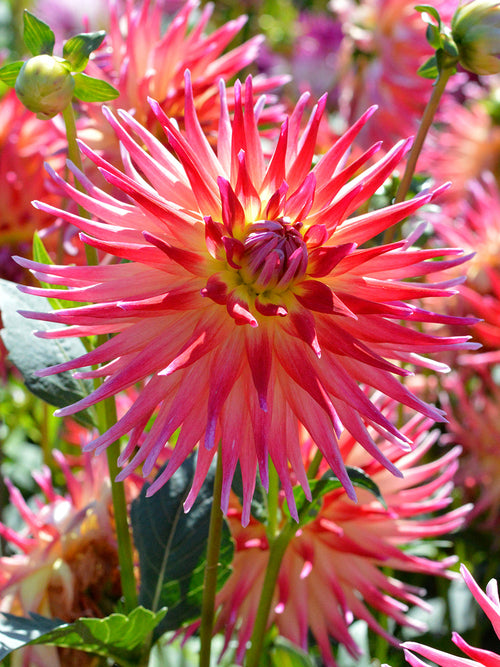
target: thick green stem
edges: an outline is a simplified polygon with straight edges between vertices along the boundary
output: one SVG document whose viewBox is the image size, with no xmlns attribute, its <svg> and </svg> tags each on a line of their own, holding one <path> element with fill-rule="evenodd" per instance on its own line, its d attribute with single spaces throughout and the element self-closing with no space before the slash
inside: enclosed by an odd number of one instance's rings
<svg viewBox="0 0 500 667">
<path fill-rule="evenodd" d="M 289 521 L 270 546 L 269 557 L 261 594 L 251 638 L 251 645 L 247 654 L 246 667 L 258 667 L 261 655 L 276 584 L 284 555 L 289 544 L 299 528 L 299 524 Z"/>
<path fill-rule="evenodd" d="M 200 667 L 209 667 L 210 663 L 212 635 L 215 615 L 215 600 L 217 584 L 217 577 L 223 522 L 223 516 L 220 508 L 222 488 L 222 459 L 220 446 L 217 456 L 217 463 L 210 520 L 207 550 L 207 560 L 205 568 L 200 629 Z"/>
<path fill-rule="evenodd" d="M 318 449 L 315 454 L 307 470 L 307 475 L 308 479 L 314 479 L 318 473 L 320 465 L 323 459 L 323 453 Z"/>
<path fill-rule="evenodd" d="M 120 453 L 120 444 L 118 440 L 107 447 L 106 453 L 111 486 L 118 551 L 121 584 L 125 610 L 126 614 L 130 612 L 138 605 L 136 582 L 135 580 L 133 554 L 125 491 L 123 482 L 115 481 L 119 471 L 117 463 Z M 99 407 L 99 429 L 102 434 L 117 422 L 116 405 L 113 397 L 105 400 Z"/>
<path fill-rule="evenodd" d="M 63 110 L 62 114 L 65 124 L 67 142 L 68 146 L 68 157 L 79 170 L 83 172 L 83 168 L 79 148 L 77 142 L 76 124 L 74 112 L 72 104 L 70 104 Z M 91 246 L 85 244 L 85 252 L 88 265 L 98 265 L 98 259 L 97 250 Z M 78 205 L 78 212 L 81 217 L 90 218 L 89 214 L 82 206 Z M 74 182 L 75 187 L 82 192 L 85 190 L 75 177 Z"/>
<path fill-rule="evenodd" d="M 395 198 L 395 203 L 403 202 L 409 190 L 419 156 L 428 132 L 431 126 L 441 98 L 443 94 L 449 79 L 456 69 L 448 68 L 441 71 L 433 86 L 433 90 L 429 101 L 424 112 L 415 140 L 407 160 L 406 168 Z"/>
<path fill-rule="evenodd" d="M 269 469 L 269 490 L 267 496 L 268 505 L 267 508 L 268 520 L 267 533 L 268 539 L 273 540 L 276 536 L 278 529 L 279 479 L 278 474 L 272 462 L 270 460 Z"/>
<path fill-rule="evenodd" d="M 425 140 L 432 123 L 440 101 L 446 87 L 448 81 L 455 70 L 452 66 L 441 71 L 433 85 L 433 90 L 429 101 L 424 112 L 418 131 L 407 161 L 405 170 L 394 199 L 395 204 L 403 202 L 410 188 L 413 176 L 415 172 L 417 163 Z M 386 230 L 383 240 L 384 243 L 390 243 L 394 240 L 398 224 Z"/>
<path fill-rule="evenodd" d="M 107 459 L 112 491 L 112 497 L 118 548 L 118 553 L 122 591 L 126 613 L 132 611 L 137 605 L 137 592 L 134 571 L 133 553 L 124 484 L 115 480 L 119 471 L 117 463 L 120 453 L 120 442 L 116 441 L 107 447 Z M 65 124 L 68 148 L 68 157 L 79 170 L 83 171 L 79 148 L 78 149 L 75 117 L 73 108 L 70 103 L 62 113 Z M 103 433 L 116 423 L 117 419 L 115 399 L 110 397 L 97 406 L 99 432 Z M 98 265 L 98 256 L 95 248 L 85 245 L 86 256 L 88 265 L 93 266 Z M 78 206 L 79 213 L 82 217 L 89 218 L 89 214 L 83 207 Z M 74 182 L 77 189 L 83 192 L 84 189 L 75 177 Z M 101 344 L 107 340 L 106 336 L 98 336 L 97 345 Z"/>
</svg>

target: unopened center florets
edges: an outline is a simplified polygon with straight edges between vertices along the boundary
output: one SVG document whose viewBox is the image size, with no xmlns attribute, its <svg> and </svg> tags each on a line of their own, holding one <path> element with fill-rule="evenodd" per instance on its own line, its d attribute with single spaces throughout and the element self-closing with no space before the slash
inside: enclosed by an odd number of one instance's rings
<svg viewBox="0 0 500 667">
<path fill-rule="evenodd" d="M 252 285 L 255 290 L 259 292 L 275 288 L 286 289 L 291 283 L 305 275 L 308 261 L 307 248 L 301 232 L 302 222 L 292 223 L 283 218 L 278 220 L 261 220 L 249 225 L 247 237 L 244 242 L 244 252 L 242 257 L 240 274 L 245 282 Z"/>
</svg>

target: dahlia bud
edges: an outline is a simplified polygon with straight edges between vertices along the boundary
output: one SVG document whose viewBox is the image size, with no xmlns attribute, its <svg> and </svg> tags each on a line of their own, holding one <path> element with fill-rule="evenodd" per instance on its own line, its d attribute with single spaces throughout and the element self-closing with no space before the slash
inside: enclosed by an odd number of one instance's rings
<svg viewBox="0 0 500 667">
<path fill-rule="evenodd" d="M 453 17 L 451 25 L 453 38 L 459 53 L 459 62 L 466 69 L 476 74 L 481 75 L 500 73 L 500 2 L 496 0 L 474 0 L 469 3 L 458 8 Z"/>
<path fill-rule="evenodd" d="M 49 119 L 65 109 L 71 101 L 73 94 L 75 83 L 70 71 L 56 58 L 50 55 L 42 54 L 33 57 L 23 64 L 15 83 L 16 94 L 22 103 L 31 111 L 37 114 L 38 118 L 44 120 Z"/>
</svg>

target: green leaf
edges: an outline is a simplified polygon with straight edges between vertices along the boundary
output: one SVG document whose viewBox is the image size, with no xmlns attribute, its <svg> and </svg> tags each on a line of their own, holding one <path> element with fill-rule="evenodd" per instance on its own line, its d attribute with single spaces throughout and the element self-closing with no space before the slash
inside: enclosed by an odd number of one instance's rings
<svg viewBox="0 0 500 667">
<path fill-rule="evenodd" d="M 302 486 L 296 486 L 293 490 L 299 518 L 299 525 L 303 526 L 314 520 L 320 511 L 324 495 L 336 489 L 342 488 L 342 484 L 332 471 L 328 470 L 321 478 L 312 480 L 310 482 L 312 501 L 308 501 Z M 353 486 L 366 490 L 373 494 L 385 508 L 385 503 L 377 485 L 373 482 L 365 472 L 359 468 L 348 466 L 346 469 Z M 287 501 L 285 501 L 283 506 L 284 516 L 291 517 Z"/>
<path fill-rule="evenodd" d="M 44 54 L 52 55 L 55 42 L 55 37 L 53 32 L 48 25 L 36 17 L 25 9 L 24 12 L 24 29 L 23 38 L 26 46 L 33 56 Z"/>
<path fill-rule="evenodd" d="M 48 330 L 59 327 L 47 322 L 39 321 L 35 322 L 20 315 L 17 310 L 28 310 L 49 312 L 53 310 L 46 299 L 21 293 L 14 283 L 0 279 L 0 299 L 2 320 L 4 329 L 0 330 L 0 335 L 9 353 L 9 358 L 22 374 L 27 388 L 34 394 L 48 403 L 57 407 L 64 407 L 88 395 L 94 389 L 91 380 L 80 380 L 73 378 L 71 373 L 67 372 L 44 378 L 39 378 L 33 375 L 34 371 L 72 359 L 85 353 L 86 349 L 81 341 L 75 338 L 59 339 L 46 339 L 38 338 L 33 335 L 33 330 Z M 85 426 L 93 426 L 94 422 L 91 411 L 81 411 L 73 417 Z"/>
<path fill-rule="evenodd" d="M 183 503 L 190 489 L 196 465 L 196 457 L 190 456 L 159 491 L 150 497 L 146 497 L 147 483 L 143 488 L 140 495 L 132 504 L 131 515 L 134 543 L 139 554 L 140 582 L 139 603 L 148 608 L 169 607 L 165 618 L 155 631 L 155 637 L 169 630 L 177 630 L 183 623 L 196 619 L 200 614 L 210 514 L 212 505 L 215 470 L 211 467 L 192 507 L 188 513 L 184 512 Z M 217 584 L 219 589 L 229 576 L 234 549 L 229 529 L 224 522 L 219 563 Z"/>
<path fill-rule="evenodd" d="M 434 55 L 430 58 L 418 69 L 417 74 L 424 78 L 429 79 L 435 79 L 439 74 L 436 55 Z"/>
<path fill-rule="evenodd" d="M 72 37 L 65 42 L 63 49 L 63 58 L 70 63 L 72 72 L 82 72 L 87 65 L 90 54 L 100 46 L 106 35 L 105 31 L 101 31 L 90 33 L 83 33 Z"/>
<path fill-rule="evenodd" d="M 57 619 L 51 619 L 32 613 L 30 618 L 17 617 L 6 613 L 0 613 L 0 661 L 2 660 L 13 651 L 26 645 L 64 624 L 64 622 Z"/>
<path fill-rule="evenodd" d="M 128 664 L 133 665 L 138 663 L 144 646 L 148 644 L 148 638 L 166 613 L 165 608 L 156 613 L 138 606 L 127 616 L 116 612 L 105 618 L 81 618 L 70 624 L 54 619 L 49 619 L 34 613 L 30 618 L 17 617 L 10 614 L 0 615 L 0 660 L 14 650 L 28 644 L 47 644 L 74 649 L 110 658 L 123 665 Z"/>
<path fill-rule="evenodd" d="M 84 102 L 103 102 L 115 99 L 119 96 L 119 91 L 115 89 L 112 85 L 103 80 L 88 76 L 82 73 L 78 73 L 73 76 L 75 84 L 73 96 Z"/>
<path fill-rule="evenodd" d="M 439 31 L 441 31 L 442 22 L 439 13 L 436 8 L 430 5 L 419 5 L 415 6 L 415 10 L 422 13 L 422 19 L 427 23 L 431 23 L 431 17 L 436 20 Z"/>
<path fill-rule="evenodd" d="M 14 87 L 20 70 L 24 64 L 23 61 L 17 61 L 7 64 L 0 68 L 0 80 L 5 84 L 10 87 Z"/>
<path fill-rule="evenodd" d="M 274 641 L 272 646 L 269 651 L 267 664 L 270 667 L 315 667 L 316 664 L 312 657 L 311 657 L 297 646 L 283 637 L 277 637 Z"/>
<path fill-rule="evenodd" d="M 437 49 L 441 47 L 441 34 L 438 28 L 434 24 L 428 23 L 426 31 L 426 38 L 428 42 L 433 48 L 433 49 Z"/>
</svg>

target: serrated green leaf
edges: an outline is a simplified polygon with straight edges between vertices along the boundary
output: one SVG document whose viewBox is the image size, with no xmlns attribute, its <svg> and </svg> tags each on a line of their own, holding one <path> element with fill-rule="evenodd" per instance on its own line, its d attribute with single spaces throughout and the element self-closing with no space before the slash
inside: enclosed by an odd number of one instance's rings
<svg viewBox="0 0 500 667">
<path fill-rule="evenodd" d="M 183 624 L 198 617 L 200 613 L 211 507 L 213 498 L 214 466 L 210 469 L 193 505 L 188 514 L 184 512 L 183 503 L 190 489 L 196 465 L 195 456 L 190 456 L 159 491 L 150 497 L 146 497 L 147 483 L 143 488 L 140 495 L 132 504 L 131 515 L 134 543 L 139 554 L 140 586 L 139 603 L 148 608 L 168 607 L 167 615 L 155 630 L 155 637 L 169 630 L 176 630 Z M 218 570 L 217 587 L 221 587 L 230 574 L 230 564 L 233 558 L 234 548 L 229 529 L 224 521 Z"/>
<path fill-rule="evenodd" d="M 52 308 L 46 299 L 21 293 L 14 283 L 0 278 L 0 299 L 3 328 L 0 335 L 9 353 L 9 358 L 22 374 L 27 388 L 34 394 L 48 403 L 60 408 L 75 402 L 88 395 L 94 388 L 90 380 L 75 379 L 70 372 L 61 373 L 50 377 L 40 378 L 33 376 L 34 371 L 81 356 L 86 350 L 82 342 L 77 338 L 49 339 L 36 338 L 32 333 L 36 330 L 49 330 L 56 327 L 51 323 L 26 319 L 16 311 L 21 310 L 51 312 Z M 85 426 L 95 426 L 91 411 L 85 410 L 76 414 L 74 418 Z"/>
<path fill-rule="evenodd" d="M 23 65 L 23 61 L 17 61 L 7 64 L 0 68 L 0 80 L 5 84 L 10 87 L 14 87 L 19 73 Z"/>
<path fill-rule="evenodd" d="M 112 85 L 102 80 L 78 72 L 74 77 L 75 86 L 73 95 L 78 99 L 85 102 L 103 102 L 115 99 L 119 96 L 119 91 L 115 89 Z"/>
<path fill-rule="evenodd" d="M 432 79 L 436 79 L 439 73 L 437 63 L 437 59 L 435 55 L 430 58 L 417 70 L 417 74 L 423 78 Z"/>
<path fill-rule="evenodd" d="M 31 614 L 31 618 L 24 618 L 6 614 L 0 615 L 0 660 L 12 651 L 28 644 L 47 644 L 74 649 L 110 658 L 123 665 L 127 664 L 132 665 L 136 664 L 149 637 L 166 613 L 165 608 L 156 613 L 138 606 L 128 615 L 114 613 L 105 618 L 80 618 L 71 624 L 55 619 L 49 619 L 37 614 Z"/>
<path fill-rule="evenodd" d="M 343 487 L 341 483 L 333 471 L 329 470 L 321 478 L 312 480 L 309 482 L 312 497 L 312 501 L 308 501 L 302 487 L 298 486 L 294 487 L 293 491 L 299 519 L 299 525 L 303 526 L 314 520 L 320 511 L 322 503 L 322 499 L 327 493 Z M 385 508 L 385 503 L 378 487 L 363 470 L 351 466 L 347 466 L 346 471 L 354 487 L 363 489 L 373 494 Z M 285 500 L 283 507 L 284 514 L 289 518 L 291 517 L 288 504 Z"/>
<path fill-rule="evenodd" d="M 47 24 L 42 21 L 25 9 L 24 12 L 24 29 L 23 38 L 26 46 L 33 56 L 44 54 L 52 55 L 55 42 L 55 37 L 53 32 Z"/>
<path fill-rule="evenodd" d="M 106 35 L 105 31 L 100 31 L 91 33 L 82 33 L 74 36 L 65 42 L 63 49 L 63 58 L 71 64 L 71 68 L 73 72 L 82 72 L 87 65 L 90 54 L 100 46 Z"/>
</svg>

